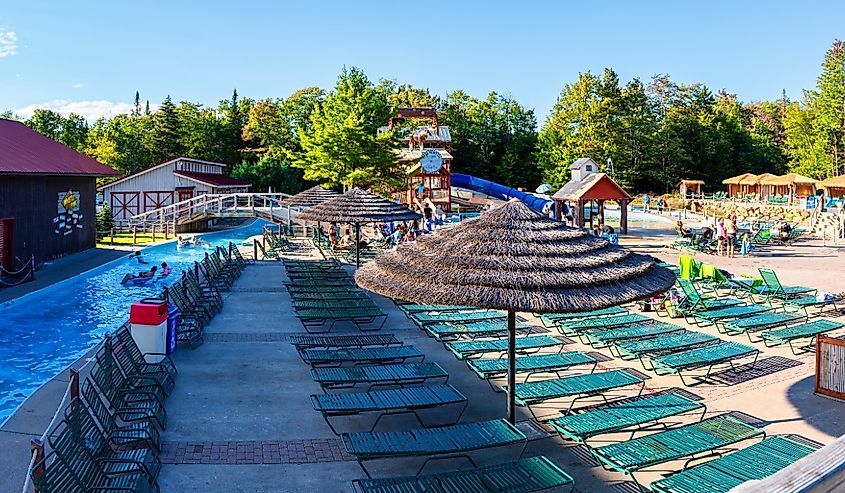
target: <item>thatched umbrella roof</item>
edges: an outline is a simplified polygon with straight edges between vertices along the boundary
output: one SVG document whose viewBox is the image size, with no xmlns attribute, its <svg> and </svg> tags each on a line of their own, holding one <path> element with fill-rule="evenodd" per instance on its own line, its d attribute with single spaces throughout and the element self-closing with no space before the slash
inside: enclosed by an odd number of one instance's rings
<svg viewBox="0 0 845 493">
<path fill-rule="evenodd" d="M 459 304 L 476 307 L 507 310 L 510 334 L 508 389 L 509 393 L 508 416 L 514 420 L 514 406 L 515 312 L 578 312 L 595 310 L 645 298 L 669 289 L 677 278 L 670 270 L 657 266 L 654 258 L 634 253 L 588 233 L 548 218 L 515 199 L 474 219 L 383 254 L 357 272 L 355 278 L 359 286 L 387 296 L 417 303 L 438 304 Z"/>
<path fill-rule="evenodd" d="M 845 175 L 838 175 L 840 176 L 831 177 L 824 180 L 818 183 L 818 186 L 824 188 L 845 188 Z"/>
<path fill-rule="evenodd" d="M 790 173 L 782 176 L 772 176 L 765 179 L 761 180 L 761 184 L 778 186 L 795 185 L 816 185 L 817 180 L 801 175 L 793 173 Z"/>
<path fill-rule="evenodd" d="M 374 194 L 356 188 L 313 207 L 302 213 L 299 217 L 305 220 L 328 222 L 363 224 L 373 222 L 384 222 L 419 219 L 421 215 L 406 207 Z"/>
<path fill-rule="evenodd" d="M 756 178 L 757 175 L 750 173 L 745 173 L 740 175 L 726 179 L 722 181 L 723 184 L 738 185 L 741 181 L 750 177 Z"/>
<path fill-rule="evenodd" d="M 339 196 L 338 193 L 324 188 L 320 186 L 314 186 L 299 193 L 283 200 L 279 204 L 296 207 L 311 207 L 320 204 L 329 199 Z"/>
</svg>

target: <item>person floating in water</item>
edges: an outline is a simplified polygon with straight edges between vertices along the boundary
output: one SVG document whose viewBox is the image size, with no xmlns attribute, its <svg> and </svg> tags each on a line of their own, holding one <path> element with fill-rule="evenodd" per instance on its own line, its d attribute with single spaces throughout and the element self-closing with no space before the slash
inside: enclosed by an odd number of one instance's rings
<svg viewBox="0 0 845 493">
<path fill-rule="evenodd" d="M 150 270 L 146 271 L 142 271 L 135 275 L 130 273 L 125 275 L 119 284 L 124 285 L 129 281 L 136 282 L 140 281 L 144 282 L 150 280 L 154 278 L 158 269 L 158 266 L 152 266 Z"/>
<path fill-rule="evenodd" d="M 161 272 L 159 276 L 159 279 L 163 278 L 168 276 L 172 271 L 171 267 L 165 262 L 162 262 L 161 267 Z"/>
<path fill-rule="evenodd" d="M 143 259 L 141 251 L 139 250 L 129 256 L 130 259 L 135 259 L 140 264 L 147 264 L 148 262 Z"/>
</svg>

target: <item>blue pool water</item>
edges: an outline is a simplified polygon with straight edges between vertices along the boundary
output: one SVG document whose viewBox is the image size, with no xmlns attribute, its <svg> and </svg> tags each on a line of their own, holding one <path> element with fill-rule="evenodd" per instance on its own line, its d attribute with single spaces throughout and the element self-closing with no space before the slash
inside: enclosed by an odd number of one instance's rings
<svg viewBox="0 0 845 493">
<path fill-rule="evenodd" d="M 142 298 L 160 294 L 162 287 L 174 281 L 182 270 L 193 266 L 193 262 L 202 258 L 211 249 L 196 247 L 177 248 L 175 241 L 143 249 L 143 256 L 150 266 L 167 262 L 174 270 L 170 277 L 151 286 L 122 287 L 118 284 L 126 273 L 140 270 L 138 263 L 128 258 L 116 261 L 34 293 L 0 308 L 0 424 L 26 399 L 41 385 L 61 372 L 101 340 L 103 335 L 116 329 L 127 320 L 130 304 Z M 246 238 L 260 233 L 266 222 L 256 221 L 250 225 L 236 229 L 201 235 L 203 239 L 214 245 L 226 246 L 231 241 L 238 245 Z"/>
</svg>

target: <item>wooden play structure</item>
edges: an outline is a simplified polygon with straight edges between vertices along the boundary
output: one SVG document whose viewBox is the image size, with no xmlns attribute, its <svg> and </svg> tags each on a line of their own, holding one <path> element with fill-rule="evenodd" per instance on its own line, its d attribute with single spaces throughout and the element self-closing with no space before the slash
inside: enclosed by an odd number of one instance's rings
<svg viewBox="0 0 845 493">
<path fill-rule="evenodd" d="M 620 207 L 620 234 L 627 234 L 628 229 L 627 218 L 627 206 L 633 198 L 611 178 L 607 174 L 598 172 L 598 166 L 591 158 L 580 158 L 570 165 L 571 175 L 571 180 L 552 196 L 555 206 L 555 217 L 562 218 L 565 203 L 571 214 L 573 224 L 578 227 L 584 227 L 588 224 L 591 229 L 604 226 L 604 206 L 606 201 L 616 201 Z M 594 204 L 596 206 L 597 214 L 587 214 L 587 205 L 592 212 Z"/>
</svg>

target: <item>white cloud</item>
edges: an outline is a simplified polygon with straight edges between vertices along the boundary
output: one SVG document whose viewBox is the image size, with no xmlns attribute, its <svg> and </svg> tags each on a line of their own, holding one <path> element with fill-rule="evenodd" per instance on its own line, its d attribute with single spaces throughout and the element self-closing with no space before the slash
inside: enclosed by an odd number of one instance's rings
<svg viewBox="0 0 845 493">
<path fill-rule="evenodd" d="M 101 117 L 112 117 L 118 114 L 127 114 L 132 111 L 133 105 L 129 103 L 115 102 L 103 100 L 77 101 L 63 100 L 54 100 L 38 104 L 33 104 L 20 108 L 16 109 L 12 112 L 24 118 L 30 118 L 36 109 L 49 109 L 57 112 L 65 116 L 73 113 L 81 116 L 90 122 L 92 122 Z M 150 108 L 154 111 L 156 108 Z"/>
<path fill-rule="evenodd" d="M 0 31 L 0 59 L 17 54 L 16 53 L 17 41 L 16 33 L 12 31 Z"/>
<path fill-rule="evenodd" d="M 71 87 L 75 89 L 79 89 L 84 87 L 85 86 L 81 83 L 76 83 L 71 86 Z"/>
</svg>

